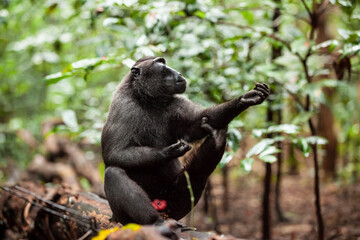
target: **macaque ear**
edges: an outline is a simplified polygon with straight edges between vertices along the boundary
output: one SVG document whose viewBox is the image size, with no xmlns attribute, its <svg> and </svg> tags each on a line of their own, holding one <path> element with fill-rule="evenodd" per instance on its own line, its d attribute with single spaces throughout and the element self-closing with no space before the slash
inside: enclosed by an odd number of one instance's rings
<svg viewBox="0 0 360 240">
<path fill-rule="evenodd" d="M 162 57 L 158 57 L 154 59 L 153 62 L 157 62 L 162 63 L 165 65 L 166 65 L 166 60 Z"/>
<path fill-rule="evenodd" d="M 138 78 L 141 72 L 141 69 L 135 66 L 131 68 L 131 72 L 133 75 L 133 76 L 137 78 L 137 76 Z"/>
</svg>

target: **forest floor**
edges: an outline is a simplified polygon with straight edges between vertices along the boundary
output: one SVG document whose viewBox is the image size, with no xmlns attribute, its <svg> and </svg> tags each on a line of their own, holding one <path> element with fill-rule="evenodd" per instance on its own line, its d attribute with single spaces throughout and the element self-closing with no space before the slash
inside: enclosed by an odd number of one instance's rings
<svg viewBox="0 0 360 240">
<path fill-rule="evenodd" d="M 211 191 L 212 199 L 208 213 L 204 212 L 204 197 L 195 208 L 195 227 L 200 231 L 210 231 L 216 229 L 218 233 L 230 234 L 236 237 L 250 240 L 261 239 L 262 235 L 262 224 L 261 220 L 262 210 L 263 178 L 265 171 L 263 162 L 255 161 L 251 173 L 244 175 L 239 168 L 237 161 L 232 160 L 229 164 L 228 198 L 224 197 L 224 189 L 221 171 L 217 170 L 210 178 L 212 188 Z M 274 200 L 274 183 L 272 187 L 271 207 L 272 225 L 272 240 L 316 240 L 316 220 L 314 203 L 313 166 L 310 158 L 299 161 L 300 166 L 298 175 L 290 175 L 286 173 L 286 166 L 283 167 L 284 171 L 281 184 L 281 207 L 285 216 L 290 221 L 284 222 L 279 222 L 275 213 Z M 325 240 L 360 240 L 360 182 L 349 184 L 345 184 L 338 181 L 325 181 L 322 178 L 320 187 L 322 212 L 325 225 Z M 68 140 L 61 144 L 61 138 L 53 137 L 46 138 L 48 148 L 53 144 L 69 156 L 65 157 L 61 155 L 60 160 L 66 162 L 70 169 L 74 168 L 72 177 L 69 177 L 69 171 L 64 174 L 59 172 L 60 176 L 66 176 L 67 184 L 74 186 L 74 182 L 68 182 L 72 179 L 78 179 L 77 176 L 87 176 L 89 181 L 93 181 L 102 187 L 101 177 L 93 173 L 98 173 L 97 168 L 84 167 L 86 162 L 85 154 L 79 147 L 74 145 Z M 32 172 L 31 176 L 35 176 L 35 170 L 43 170 L 36 172 L 38 177 L 43 175 L 47 176 L 48 172 L 55 173 L 56 166 L 64 166 L 50 161 L 43 156 L 36 155 L 29 168 Z M 275 181 L 276 163 L 272 165 L 273 173 L 273 184 Z M 185 217 L 182 221 L 190 227 L 189 217 Z M 227 198 L 229 209 L 224 211 L 224 202 Z M 49 123 L 50 127 L 58 122 Z M 249 140 L 248 147 L 253 145 Z M 243 152 L 247 152 L 244 146 Z M 11 172 L 8 168 L 5 172 Z M 85 175 L 82 170 L 86 169 Z M 99 191 L 99 187 L 94 189 Z M 73 166 L 82 166 L 77 168 Z"/>
<path fill-rule="evenodd" d="M 195 209 L 195 227 L 201 231 L 207 231 L 215 228 L 213 219 L 218 219 L 218 224 L 216 228 L 221 232 L 231 234 L 236 237 L 247 239 L 261 239 L 262 229 L 261 217 L 262 205 L 263 182 L 262 177 L 264 169 L 260 162 L 254 170 L 248 175 L 240 177 L 231 177 L 229 184 L 229 208 L 226 213 L 223 209 L 223 187 L 221 174 L 214 174 L 211 178 L 213 200 L 216 212 L 216 218 L 204 213 L 204 201 L 202 200 Z M 286 217 L 290 221 L 281 223 L 277 219 L 274 206 L 274 197 L 272 197 L 271 207 L 272 223 L 272 237 L 276 240 L 295 240 L 316 239 L 316 218 L 315 214 L 312 173 L 302 169 L 298 175 L 288 175 L 284 174 L 281 189 L 282 193 L 281 202 L 281 207 Z M 321 202 L 323 217 L 325 224 L 325 239 L 340 240 L 360 240 L 360 189 L 358 184 L 345 185 L 334 182 L 321 182 Z M 189 224 L 188 218 L 183 221 Z M 272 188 L 272 196 L 275 193 Z M 233 175 L 234 170 L 230 171 Z"/>
</svg>

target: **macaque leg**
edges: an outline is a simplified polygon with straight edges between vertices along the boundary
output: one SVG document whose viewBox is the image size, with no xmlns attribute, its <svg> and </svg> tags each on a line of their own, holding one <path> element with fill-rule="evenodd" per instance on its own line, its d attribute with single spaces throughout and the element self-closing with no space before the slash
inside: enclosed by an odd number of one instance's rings
<svg viewBox="0 0 360 240">
<path fill-rule="evenodd" d="M 145 192 L 137 183 L 132 180 L 126 175 L 125 171 L 120 168 L 116 167 L 107 167 L 105 171 L 105 191 L 107 198 L 115 219 L 123 224 L 131 223 L 146 224 L 161 224 L 163 220 L 156 210 L 151 204 L 151 200 Z"/>
<path fill-rule="evenodd" d="M 204 142 L 200 147 L 196 153 L 194 154 L 186 167 L 186 169 L 191 177 L 196 178 L 198 176 L 203 179 L 203 175 L 205 178 L 205 185 L 207 180 L 207 179 L 214 170 L 220 161 L 224 153 L 226 144 L 226 136 L 227 128 L 218 130 L 213 128 L 207 123 L 208 119 L 204 116 L 201 121 L 202 121 L 201 126 L 203 129 L 209 133 L 209 135 Z"/>
<path fill-rule="evenodd" d="M 196 204 L 200 198 L 205 187 L 209 176 L 213 172 L 220 161 L 224 153 L 226 144 L 226 133 L 227 129 L 215 130 L 203 120 L 202 126 L 210 134 L 197 150 L 196 153 L 191 156 L 189 162 L 185 167 L 185 169 L 188 173 Z M 191 209 L 191 204 L 189 190 L 187 186 L 186 178 L 184 173 L 180 173 L 177 181 L 168 195 L 168 205 L 165 212 L 172 218 L 177 220 L 185 216 Z"/>
</svg>

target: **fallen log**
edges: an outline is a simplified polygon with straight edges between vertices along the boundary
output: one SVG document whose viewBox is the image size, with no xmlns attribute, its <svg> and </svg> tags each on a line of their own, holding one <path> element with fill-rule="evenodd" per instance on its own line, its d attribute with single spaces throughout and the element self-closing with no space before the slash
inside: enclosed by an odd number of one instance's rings
<svg viewBox="0 0 360 240">
<path fill-rule="evenodd" d="M 83 188 L 79 181 L 79 177 L 85 178 L 89 183 L 91 191 L 92 192 L 102 197 L 105 197 L 103 181 L 99 171 L 95 165 L 98 162 L 92 162 L 88 160 L 80 144 L 75 144 L 67 137 L 57 133 L 56 128 L 65 124 L 62 120 L 57 118 L 53 118 L 45 121 L 42 125 L 42 132 L 43 140 L 41 144 L 32 136 L 30 132 L 24 129 L 17 130 L 17 134 L 31 149 L 41 149 L 41 153 L 36 154 L 30 164 L 27 173 L 19 179 L 15 181 L 31 179 L 32 182 L 35 179 L 41 181 L 57 183 L 61 184 L 64 183 L 71 185 L 73 189 L 79 191 Z"/>
<path fill-rule="evenodd" d="M 66 163 L 58 162 L 53 163 L 53 162 L 48 161 L 43 155 L 37 154 L 34 157 L 27 170 L 28 173 L 32 175 L 32 179 L 40 179 L 46 182 L 57 182 L 71 186 L 73 190 L 79 190 L 81 189 L 80 185 L 78 181 L 78 177 L 75 171 L 72 166 Z"/>
<path fill-rule="evenodd" d="M 26 182 L 15 186 L 9 187 L 2 187 L 0 202 L 0 215 L 1 235 L 8 238 L 13 239 L 27 238 L 32 239 L 76 239 L 90 232 L 94 235 L 101 229 L 105 229 L 121 225 L 110 221 L 112 214 L 110 209 L 106 200 L 101 198 L 94 194 L 78 192 L 64 184 L 60 186 L 41 186 L 30 182 Z"/>
<path fill-rule="evenodd" d="M 48 239 L 53 240 L 92 239 L 95 235 L 101 235 L 94 239 L 126 240 L 137 239 L 148 240 L 152 239 L 161 240 L 169 239 L 163 236 L 164 227 L 144 226 L 140 226 L 135 229 L 120 224 L 112 221 L 112 213 L 107 201 L 92 193 L 79 192 L 65 184 L 61 185 L 40 185 L 30 182 L 23 182 L 13 186 L 2 186 L 0 193 L 0 239 Z M 212 239 L 235 240 L 233 237 L 221 237 L 214 234 L 193 231 L 181 233 L 177 231 L 176 235 L 184 239 L 191 239 L 208 240 Z M 119 228 L 119 230 L 111 232 L 112 228 Z M 174 225 L 169 224 L 169 230 Z"/>
</svg>

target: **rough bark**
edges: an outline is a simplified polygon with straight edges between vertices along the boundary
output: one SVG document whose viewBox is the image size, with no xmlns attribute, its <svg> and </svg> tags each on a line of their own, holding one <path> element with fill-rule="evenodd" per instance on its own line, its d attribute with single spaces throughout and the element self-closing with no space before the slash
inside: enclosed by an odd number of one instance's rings
<svg viewBox="0 0 360 240">
<path fill-rule="evenodd" d="M 263 181 L 264 187 L 262 202 L 262 239 L 265 240 L 270 240 L 271 238 L 271 214 L 270 203 L 271 185 L 272 167 L 271 163 L 266 162 L 264 163 L 265 167 L 265 176 Z M 268 100 L 267 117 L 267 122 L 270 123 L 273 121 L 273 112 L 271 109 L 271 102 L 272 101 Z M 268 134 L 267 137 L 270 138 L 272 137 L 272 134 Z"/>
<path fill-rule="evenodd" d="M 335 123 L 333 114 L 329 106 L 325 104 L 321 104 L 319 109 L 318 134 L 328 140 L 328 144 L 324 146 L 325 152 L 323 156 L 322 167 L 325 171 L 326 176 L 331 177 L 336 177 L 336 163 L 338 154 L 337 147 L 338 144 L 337 139 L 337 135 L 334 128 Z M 324 12 L 318 15 L 316 33 L 317 31 L 316 42 L 318 44 L 328 40 L 333 39 L 329 30 L 329 25 L 328 21 L 329 17 L 329 13 L 332 8 L 328 6 Z M 329 102 L 331 102 L 333 97 L 336 90 L 333 88 L 324 87 L 323 92 Z M 314 80 L 318 80 L 326 78 L 333 78 L 336 76 L 327 75 L 323 75 Z M 319 50 L 326 54 L 328 51 L 327 47 Z M 328 68 L 333 68 L 332 63 L 328 66 Z M 340 77 L 338 73 L 337 75 L 338 79 Z"/>
<path fill-rule="evenodd" d="M 92 237 L 97 230 L 119 226 L 119 224 L 110 221 L 112 214 L 107 201 L 91 193 L 81 193 L 65 186 L 51 187 L 47 187 L 35 184 L 30 182 L 26 182 L 12 187 L 3 187 L 0 199 L 0 223 L 1 229 L 0 238 L 5 239 L 77 239 L 89 232 Z"/>
<path fill-rule="evenodd" d="M 138 230 L 126 228 L 122 228 L 121 224 L 111 221 L 112 213 L 107 201 L 94 194 L 90 193 L 79 192 L 67 186 L 46 186 L 40 185 L 30 182 L 24 182 L 17 185 L 8 187 L 2 186 L 0 192 L 0 239 L 35 239 L 40 240 L 44 239 L 57 240 L 90 239 L 99 234 L 101 230 L 119 227 L 119 230 L 108 235 L 107 239 L 114 240 L 129 240 L 133 239 L 142 240 L 162 240 L 169 239 L 162 234 L 172 228 L 171 220 L 165 225 L 159 227 L 151 226 L 143 226 Z M 192 239 L 195 237 L 200 240 L 214 240 L 218 239 L 229 240 L 236 240 L 236 238 L 229 236 L 220 237 L 214 234 L 194 231 L 182 232 L 178 229 L 175 236 L 179 236 L 183 239 Z"/>
<path fill-rule="evenodd" d="M 287 221 L 283 214 L 281 208 L 280 202 L 281 196 L 281 185 L 282 171 L 281 173 L 282 167 L 282 148 L 283 142 L 277 142 L 277 147 L 280 151 L 277 155 L 276 153 L 277 163 L 276 181 L 275 186 L 275 211 L 277 215 L 278 220 L 281 222 Z M 273 18 L 272 17 L 273 23 L 273 32 L 275 33 L 279 31 L 279 21 L 281 14 L 280 8 L 275 8 Z M 275 123 L 277 124 L 281 124 L 282 122 L 282 109 L 277 109 L 279 110 L 274 111 L 270 107 L 269 111 L 273 111 L 274 112 L 271 114 L 275 116 Z M 282 48 L 278 46 L 279 47 L 272 46 L 272 60 L 274 60 L 282 55 Z M 281 93 L 276 93 L 275 91 L 279 88 L 275 83 L 274 88 L 274 92 L 281 98 L 277 101 L 282 101 Z M 276 3 L 281 3 L 281 1 L 277 0 Z"/>
</svg>

